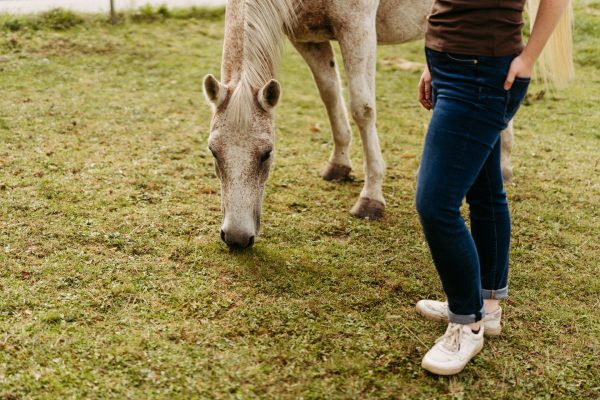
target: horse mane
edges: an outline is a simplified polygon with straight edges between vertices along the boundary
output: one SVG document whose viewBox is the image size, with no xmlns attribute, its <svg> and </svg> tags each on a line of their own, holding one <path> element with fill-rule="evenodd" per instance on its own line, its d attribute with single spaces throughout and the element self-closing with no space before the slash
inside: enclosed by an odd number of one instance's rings
<svg viewBox="0 0 600 400">
<path fill-rule="evenodd" d="M 251 122 L 250 118 L 256 92 L 266 84 L 276 72 L 283 48 L 283 38 L 285 34 L 291 34 L 297 21 L 297 8 L 301 0 L 243 0 L 242 6 L 243 30 L 243 58 L 240 79 L 231 97 L 228 108 L 228 120 L 239 128 L 248 128 Z"/>
</svg>

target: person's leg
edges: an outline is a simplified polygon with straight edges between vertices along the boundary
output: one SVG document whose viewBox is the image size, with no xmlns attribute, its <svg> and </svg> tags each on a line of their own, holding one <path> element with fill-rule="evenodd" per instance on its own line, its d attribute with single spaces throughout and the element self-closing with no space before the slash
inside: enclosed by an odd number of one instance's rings
<svg viewBox="0 0 600 400">
<path fill-rule="evenodd" d="M 446 332 L 423 357 L 422 367 L 431 372 L 442 375 L 457 374 L 483 348 L 485 328 L 478 325 L 484 314 L 478 249 L 460 213 L 462 201 L 477 180 L 500 138 L 500 131 L 492 124 L 481 123 L 477 105 L 453 95 L 450 90 L 446 95 L 438 95 L 426 139 L 417 183 L 416 206 L 433 259 L 447 297 L 449 306 L 448 315 L 449 323 Z"/>
<path fill-rule="evenodd" d="M 483 321 L 486 335 L 495 336 L 500 334 L 502 313 L 498 299 L 507 297 L 508 254 L 510 235 L 510 219 L 501 174 L 500 149 L 497 142 L 468 196 L 471 205 L 472 223 L 472 233 L 481 263 L 481 280 L 485 314 Z M 458 94 L 459 101 L 472 101 L 477 98 L 477 112 L 465 118 L 464 127 L 470 119 L 476 120 L 470 126 L 495 126 L 498 131 L 505 129 L 507 124 L 512 120 L 527 92 L 529 79 L 518 77 L 508 93 L 503 90 L 502 86 L 511 57 L 478 59 L 477 73 L 464 77 L 456 73 L 456 67 L 449 64 L 442 54 L 428 51 L 428 61 L 435 61 L 430 64 L 437 92 Z M 420 300 L 416 307 L 417 312 L 429 319 L 447 321 L 449 316 L 448 303 L 434 300 Z M 477 88 L 478 96 L 472 96 L 473 91 L 468 88 L 474 75 L 477 75 Z"/>
<path fill-rule="evenodd" d="M 432 372 L 445 375 L 457 373 L 483 348 L 483 334 L 489 325 L 485 325 L 479 330 L 468 327 L 474 322 L 480 321 L 485 314 L 482 287 L 482 272 L 486 275 L 484 279 L 487 285 L 491 259 L 498 261 L 497 253 L 486 255 L 485 268 L 481 269 L 478 248 L 495 249 L 499 246 L 497 226 L 492 231 L 476 227 L 477 241 L 471 235 L 460 213 L 461 202 L 470 192 L 474 210 L 474 219 L 483 218 L 483 194 L 475 191 L 485 183 L 493 184 L 486 180 L 489 173 L 485 167 L 489 163 L 491 168 L 499 154 L 500 132 L 507 127 L 512 94 L 504 91 L 502 85 L 512 57 L 474 57 L 435 52 L 427 49 L 427 58 L 431 73 L 434 96 L 434 109 L 424 147 L 417 184 L 416 205 L 430 250 L 448 300 L 448 330 L 423 357 L 422 367 Z M 498 162 L 498 174 L 502 170 Z M 491 236 L 494 242 L 487 243 Z"/>
<path fill-rule="evenodd" d="M 438 96 L 425 143 L 417 183 L 416 206 L 433 259 L 449 303 L 449 322 L 468 324 L 481 320 L 484 314 L 480 272 L 480 263 L 476 245 L 460 213 L 461 204 L 467 193 L 476 180 L 499 139 L 499 132 L 492 127 L 488 128 L 472 121 L 471 115 L 478 111 L 470 104 L 455 98 L 446 96 Z"/>
<path fill-rule="evenodd" d="M 481 281 L 485 315 L 482 321 L 485 328 L 485 334 L 489 336 L 499 335 L 501 331 L 501 318 L 502 313 L 497 300 L 507 297 L 506 285 L 508 273 L 508 252 L 510 237 L 510 219 L 506 197 L 503 187 L 501 167 L 501 141 L 498 140 L 466 196 L 468 202 L 470 206 L 471 234 L 474 241 L 479 259 Z M 417 303 L 417 311 L 428 319 L 448 321 L 448 302 L 429 300 L 422 300 Z"/>
<path fill-rule="evenodd" d="M 506 298 L 508 293 L 509 248 L 511 227 L 510 216 L 501 170 L 501 145 L 498 141 L 483 167 L 479 175 L 468 192 L 466 198 L 470 208 L 471 233 L 475 243 L 479 257 L 482 292 L 483 298 L 488 299 L 485 311 L 490 312 L 498 308 L 497 300 Z"/>
</svg>

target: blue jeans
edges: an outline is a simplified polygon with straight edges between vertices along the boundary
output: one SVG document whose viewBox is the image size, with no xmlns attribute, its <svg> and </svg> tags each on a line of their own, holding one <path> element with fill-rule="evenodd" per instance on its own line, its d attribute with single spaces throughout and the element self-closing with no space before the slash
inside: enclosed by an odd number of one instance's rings
<svg viewBox="0 0 600 400">
<path fill-rule="evenodd" d="M 518 78 L 509 92 L 504 90 L 503 86 L 510 64 L 516 55 L 499 57 L 456 55 L 426 49 L 427 62 L 432 76 L 433 113 L 426 138 L 417 183 L 416 206 L 433 259 L 449 303 L 449 318 L 452 323 L 469 324 L 480 320 L 484 317 L 483 299 L 503 299 L 508 294 L 508 263 L 511 225 L 508 205 L 501 172 L 501 134 L 515 114 L 526 94 L 530 79 Z M 471 231 L 469 232 L 459 210 L 465 197 L 469 206 Z"/>
</svg>

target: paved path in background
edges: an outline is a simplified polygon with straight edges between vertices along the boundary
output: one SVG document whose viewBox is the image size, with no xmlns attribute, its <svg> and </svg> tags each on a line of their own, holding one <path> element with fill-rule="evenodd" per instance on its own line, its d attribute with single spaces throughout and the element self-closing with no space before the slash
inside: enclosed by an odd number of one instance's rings
<svg viewBox="0 0 600 400">
<path fill-rule="evenodd" d="M 0 13 L 10 13 L 19 14 L 40 12 L 59 7 L 75 11 L 92 13 L 97 12 L 108 12 L 109 8 L 109 0 L 0 0 Z M 171 7 L 208 6 L 218 6 L 226 4 L 226 0 L 114 0 L 117 9 L 129 9 L 141 7 L 146 4 L 157 5 L 165 4 Z"/>
</svg>

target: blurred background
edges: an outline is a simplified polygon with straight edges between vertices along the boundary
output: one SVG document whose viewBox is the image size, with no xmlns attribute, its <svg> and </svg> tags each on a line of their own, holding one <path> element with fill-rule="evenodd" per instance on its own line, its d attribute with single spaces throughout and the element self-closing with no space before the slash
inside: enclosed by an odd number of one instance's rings
<svg viewBox="0 0 600 400">
<path fill-rule="evenodd" d="M 47 11 L 56 8 L 61 8 L 81 12 L 106 12 L 110 10 L 110 0 L 0 0 L 0 13 L 22 14 Z M 117 10 L 135 9 L 145 5 L 151 5 L 156 6 L 165 5 L 170 7 L 209 6 L 225 5 L 226 0 L 113 0 L 114 6 Z"/>
</svg>

